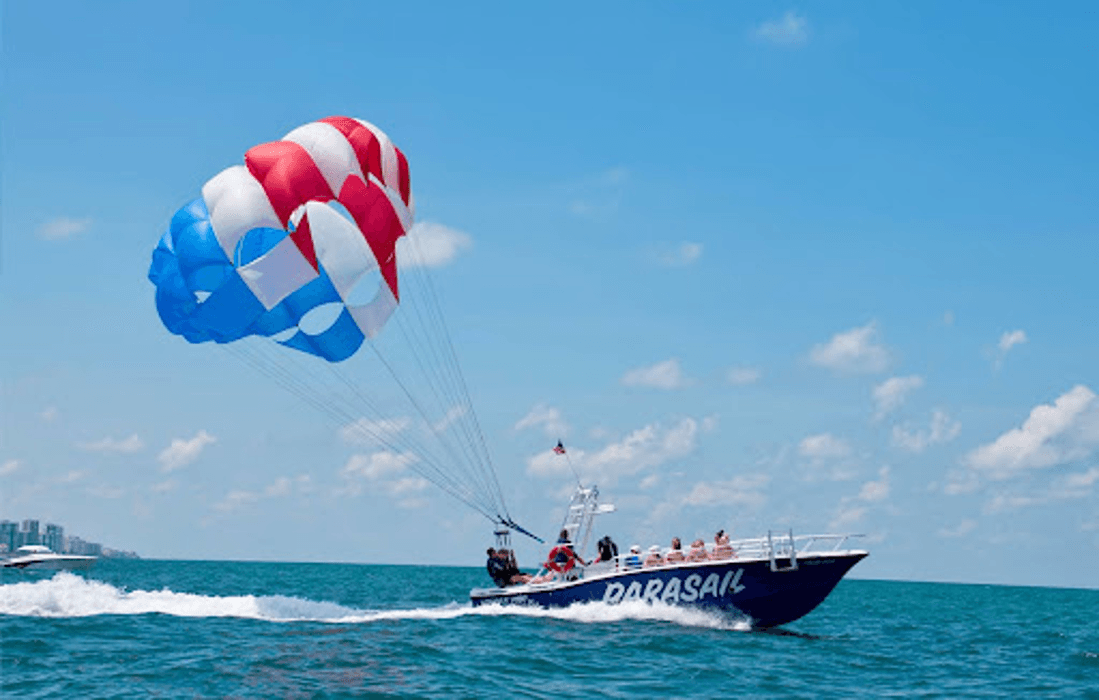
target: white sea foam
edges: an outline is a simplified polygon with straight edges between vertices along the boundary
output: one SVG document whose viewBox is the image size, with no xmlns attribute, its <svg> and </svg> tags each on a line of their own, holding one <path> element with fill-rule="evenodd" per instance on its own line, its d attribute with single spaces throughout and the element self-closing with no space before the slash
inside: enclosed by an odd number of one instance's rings
<svg viewBox="0 0 1099 700">
<path fill-rule="evenodd" d="M 18 616 L 62 618 L 116 615 L 164 614 L 180 617 L 231 617 L 280 622 L 303 621 L 346 624 L 404 620 L 445 620 L 474 616 L 513 616 L 554 619 L 582 623 L 609 623 L 627 620 L 661 621 L 694 627 L 747 630 L 749 625 L 697 610 L 633 601 L 617 605 L 608 605 L 600 602 L 574 605 L 568 608 L 549 609 L 494 605 L 475 607 L 453 603 L 439 607 L 390 610 L 355 609 L 334 603 L 286 596 L 214 596 L 175 592 L 167 588 L 157 591 L 126 591 L 109 584 L 62 572 L 49 579 L 0 586 L 0 614 Z"/>
<path fill-rule="evenodd" d="M 566 608 L 547 608 L 493 605 L 486 605 L 476 608 L 467 608 L 467 614 L 487 616 L 519 616 L 545 618 L 585 623 L 610 623 L 628 620 L 661 621 L 692 627 L 748 631 L 751 627 L 747 621 L 734 621 L 720 615 L 697 609 L 647 603 L 643 601 L 630 601 L 613 605 L 600 602 L 575 604 Z"/>
</svg>

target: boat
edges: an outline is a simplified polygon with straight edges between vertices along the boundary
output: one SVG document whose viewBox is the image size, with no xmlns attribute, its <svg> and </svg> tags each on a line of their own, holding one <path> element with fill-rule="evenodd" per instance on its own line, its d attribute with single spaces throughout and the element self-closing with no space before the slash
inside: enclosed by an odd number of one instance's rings
<svg viewBox="0 0 1099 700">
<path fill-rule="evenodd" d="M 632 601 L 703 609 L 749 622 L 754 629 L 774 628 L 794 621 L 817 609 L 851 568 L 869 554 L 866 550 L 850 548 L 848 543 L 862 535 L 844 534 L 794 535 L 791 530 L 779 535 L 769 531 L 766 536 L 729 542 L 730 550 L 708 545 L 705 560 L 680 562 L 644 567 L 628 553 L 585 566 L 579 563 L 563 573 L 543 569 L 527 583 L 501 587 L 472 589 L 470 596 L 472 605 L 523 605 L 550 608 L 597 602 L 614 605 Z M 563 531 L 569 542 L 579 544 L 579 561 L 583 561 L 595 515 L 613 512 L 613 506 L 598 503 L 598 488 L 578 486 L 566 515 Z M 509 546 L 509 533 L 504 529 L 496 531 L 497 543 Z"/>
<path fill-rule="evenodd" d="M 1 562 L 3 568 L 27 570 L 85 570 L 91 567 L 97 558 L 93 556 L 76 555 L 55 553 L 47 547 L 42 545 L 25 545 L 17 549 L 11 557 Z"/>
</svg>

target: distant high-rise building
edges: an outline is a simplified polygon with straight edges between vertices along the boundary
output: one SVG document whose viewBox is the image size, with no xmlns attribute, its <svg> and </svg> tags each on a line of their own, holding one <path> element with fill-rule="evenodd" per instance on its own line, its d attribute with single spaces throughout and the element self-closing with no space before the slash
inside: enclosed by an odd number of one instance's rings
<svg viewBox="0 0 1099 700">
<path fill-rule="evenodd" d="M 39 528 L 39 520 L 28 519 L 23 521 L 21 535 L 22 535 L 23 545 L 37 545 L 41 544 L 41 540 Z"/>
<path fill-rule="evenodd" d="M 17 523 L 9 520 L 0 521 L 0 544 L 4 547 L 6 552 L 13 552 L 19 547 L 18 540 L 19 531 Z"/>
<path fill-rule="evenodd" d="M 71 536 L 67 538 L 67 553 L 74 554 L 92 556 L 102 556 L 102 547 L 99 543 L 89 542 L 75 536 Z"/>
<path fill-rule="evenodd" d="M 59 525 L 48 523 L 47 522 L 43 544 L 55 552 L 64 552 L 64 528 Z"/>
</svg>

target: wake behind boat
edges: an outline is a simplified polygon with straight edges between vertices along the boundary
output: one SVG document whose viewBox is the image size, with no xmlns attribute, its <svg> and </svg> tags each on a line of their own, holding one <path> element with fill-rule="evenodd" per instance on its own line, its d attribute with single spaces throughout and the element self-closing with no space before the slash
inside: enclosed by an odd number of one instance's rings
<svg viewBox="0 0 1099 700">
<path fill-rule="evenodd" d="M 566 607 L 575 603 L 602 602 L 610 604 L 638 601 L 713 610 L 750 620 L 754 628 L 767 628 L 787 624 L 809 613 L 823 602 L 846 573 L 869 553 L 865 550 L 848 548 L 847 542 L 858 535 L 831 534 L 795 536 L 791 533 L 741 540 L 705 548 L 704 559 L 696 552 L 695 561 L 664 562 L 664 551 L 659 564 L 645 566 L 635 553 L 611 557 L 586 566 L 576 563 L 561 572 L 543 570 L 528 583 L 500 588 L 473 589 L 470 594 L 472 604 L 517 604 L 544 607 Z M 595 514 L 613 511 L 611 506 L 598 506 L 598 489 L 580 487 L 574 495 L 563 530 L 568 533 L 568 539 L 586 548 Z M 498 543 L 508 537 L 506 530 L 497 530 Z"/>
<path fill-rule="evenodd" d="M 55 553 L 47 547 L 42 545 L 25 545 L 17 549 L 13 556 L 1 562 L 3 568 L 30 570 L 54 571 L 61 570 L 85 570 L 91 567 L 97 559 L 93 556 L 87 556 Z"/>
</svg>

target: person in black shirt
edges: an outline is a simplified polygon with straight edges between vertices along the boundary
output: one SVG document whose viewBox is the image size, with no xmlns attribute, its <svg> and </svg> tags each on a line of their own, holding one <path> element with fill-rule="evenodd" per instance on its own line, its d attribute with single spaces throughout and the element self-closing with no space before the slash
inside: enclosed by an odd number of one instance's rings
<svg viewBox="0 0 1099 700">
<path fill-rule="evenodd" d="M 520 572 L 513 554 L 507 549 L 496 550 L 490 547 L 487 551 L 488 557 L 486 568 L 496 585 L 501 588 L 512 585 L 530 582 L 531 576 Z"/>
<path fill-rule="evenodd" d="M 502 588 L 508 584 L 510 577 L 506 574 L 507 562 L 499 557 L 496 550 L 490 547 L 486 551 L 488 558 L 486 564 L 486 570 L 497 586 Z"/>
<path fill-rule="evenodd" d="M 532 577 L 527 574 L 523 574 L 519 569 L 513 551 L 506 549 L 497 550 L 497 556 L 504 561 L 504 572 L 510 585 L 514 585 L 529 582 Z"/>
<path fill-rule="evenodd" d="M 597 545 L 599 554 L 597 561 L 612 561 L 618 557 L 618 547 L 608 534 L 599 540 Z"/>
</svg>

